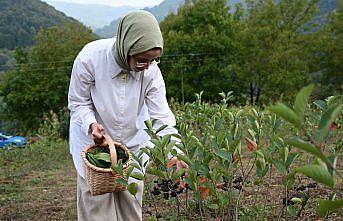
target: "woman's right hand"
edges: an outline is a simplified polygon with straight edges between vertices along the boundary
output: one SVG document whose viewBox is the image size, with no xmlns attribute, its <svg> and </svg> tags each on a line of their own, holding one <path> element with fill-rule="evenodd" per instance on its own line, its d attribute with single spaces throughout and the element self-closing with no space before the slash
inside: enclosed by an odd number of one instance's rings
<svg viewBox="0 0 343 221">
<path fill-rule="evenodd" d="M 104 133 L 105 135 L 104 129 L 102 125 L 97 123 L 92 123 L 90 127 L 91 129 L 92 138 L 94 141 L 94 143 L 98 145 L 103 143 L 104 139 Z"/>
</svg>

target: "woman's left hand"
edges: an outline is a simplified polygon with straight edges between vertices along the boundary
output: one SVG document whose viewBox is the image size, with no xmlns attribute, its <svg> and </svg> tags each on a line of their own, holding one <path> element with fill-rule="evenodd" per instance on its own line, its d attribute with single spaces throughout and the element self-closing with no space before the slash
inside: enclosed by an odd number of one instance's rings
<svg viewBox="0 0 343 221">
<path fill-rule="evenodd" d="M 182 160 L 178 160 L 177 157 L 174 156 L 174 158 L 173 156 L 169 162 L 168 161 L 167 168 L 173 167 L 172 166 L 176 165 L 176 172 L 177 172 L 182 169 L 188 169 L 188 165 L 183 161 Z"/>
</svg>

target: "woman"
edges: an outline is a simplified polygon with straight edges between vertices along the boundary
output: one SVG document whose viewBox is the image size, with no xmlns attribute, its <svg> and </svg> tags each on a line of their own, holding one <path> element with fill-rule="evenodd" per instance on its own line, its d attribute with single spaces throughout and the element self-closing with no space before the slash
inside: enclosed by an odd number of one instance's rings
<svg viewBox="0 0 343 221">
<path fill-rule="evenodd" d="M 138 192 L 135 199 L 128 191 L 116 193 L 110 193 L 98 196 L 91 196 L 84 174 L 81 156 L 81 151 L 92 142 L 101 143 L 104 138 L 103 134 L 109 134 L 112 138 L 126 145 L 134 154 L 138 154 L 140 149 L 149 138 L 144 129 L 144 121 L 148 119 L 157 119 L 156 128 L 165 125 L 169 125 L 160 135 L 176 133 L 174 116 L 168 106 L 163 78 L 157 64 L 163 52 L 163 38 L 157 21 L 153 15 L 144 11 L 137 11 L 128 14 L 120 20 L 116 39 L 104 39 L 95 41 L 88 44 L 81 50 L 74 62 L 71 79 L 68 98 L 68 107 L 71 113 L 70 134 L 70 151 L 73 157 L 74 164 L 78 173 L 77 184 L 77 200 L 78 220 L 103 221 L 121 220 L 126 221 L 132 220 L 136 221 L 142 219 L 142 208 L 143 182 L 130 178 L 129 182 L 138 182 Z M 179 161 L 176 166 L 181 167 L 186 166 Z"/>
</svg>

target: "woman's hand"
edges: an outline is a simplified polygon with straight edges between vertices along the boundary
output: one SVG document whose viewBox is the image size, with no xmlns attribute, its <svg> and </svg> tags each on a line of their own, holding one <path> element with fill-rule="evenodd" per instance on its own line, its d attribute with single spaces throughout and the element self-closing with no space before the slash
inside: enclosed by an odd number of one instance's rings
<svg viewBox="0 0 343 221">
<path fill-rule="evenodd" d="M 178 158 L 174 156 L 174 157 L 171 158 L 167 165 L 167 168 L 170 168 L 172 166 L 176 166 L 176 172 L 177 172 L 182 169 L 188 169 L 188 165 L 183 161 L 176 159 Z M 187 176 L 187 173 L 184 174 Z"/>
<path fill-rule="evenodd" d="M 103 143 L 104 139 L 104 133 L 105 135 L 104 129 L 102 125 L 97 123 L 92 123 L 90 127 L 91 129 L 92 138 L 94 141 L 94 143 L 98 145 Z"/>
</svg>

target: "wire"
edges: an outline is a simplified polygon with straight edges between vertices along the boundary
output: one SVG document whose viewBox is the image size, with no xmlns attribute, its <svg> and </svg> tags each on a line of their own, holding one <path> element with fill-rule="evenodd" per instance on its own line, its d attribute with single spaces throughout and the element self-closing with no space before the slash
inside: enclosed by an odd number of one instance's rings
<svg viewBox="0 0 343 221">
<path fill-rule="evenodd" d="M 20 64 L 10 64 L 12 65 L 6 64 L 0 65 L 0 67 L 3 66 L 14 66 L 29 65 L 34 65 L 45 64 L 49 64 L 62 63 L 73 62 L 73 60 L 67 60 L 63 61 L 64 60 L 60 61 L 46 62 L 31 62 Z"/>
<path fill-rule="evenodd" d="M 163 55 L 161 59 L 162 59 L 165 57 L 182 57 L 189 56 L 193 57 L 196 56 L 213 55 L 225 55 L 225 53 L 217 53 L 199 52 L 190 52 L 192 53 L 177 54 L 179 53 L 173 54 L 169 54 Z M 32 65 L 47 64 L 64 63 L 70 62 L 74 62 L 74 60 L 63 60 L 59 61 L 55 61 L 37 62 L 31 62 L 20 64 L 10 64 L 12 65 L 6 64 L 0 65 L 0 67 L 12 67 L 24 65 Z"/>
</svg>

